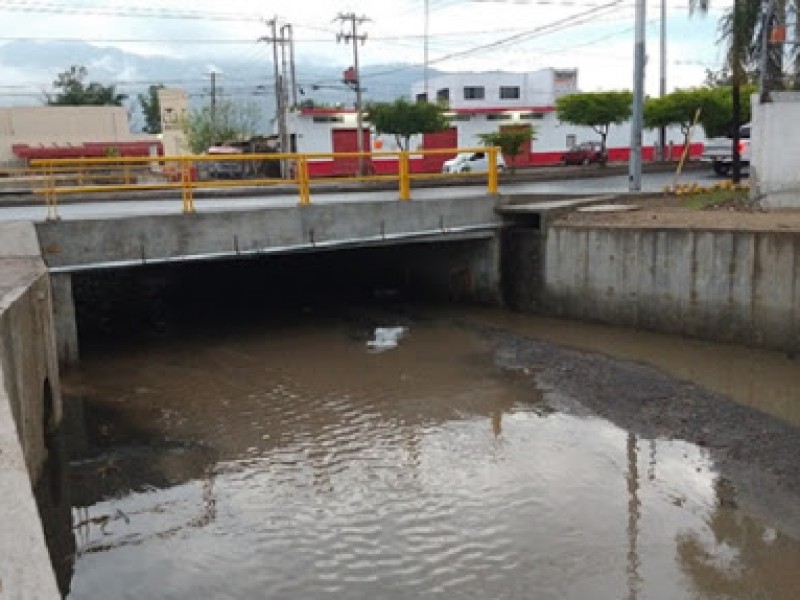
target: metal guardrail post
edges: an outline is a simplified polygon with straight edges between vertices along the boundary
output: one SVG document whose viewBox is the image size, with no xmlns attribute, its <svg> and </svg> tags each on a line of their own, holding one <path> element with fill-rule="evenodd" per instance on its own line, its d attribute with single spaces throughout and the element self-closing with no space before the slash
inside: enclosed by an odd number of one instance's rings
<svg viewBox="0 0 800 600">
<path fill-rule="evenodd" d="M 401 151 L 399 154 L 399 167 L 398 171 L 399 181 L 399 188 L 400 200 L 410 200 L 410 172 L 409 151 Z"/>
<path fill-rule="evenodd" d="M 193 191 L 191 179 L 191 164 L 185 157 L 181 157 L 181 187 L 184 213 L 191 213 L 195 212 L 195 208 L 193 198 Z"/>
<path fill-rule="evenodd" d="M 308 162 L 307 158 L 304 156 L 298 156 L 296 164 L 300 200 L 299 205 L 310 205 L 310 182 Z"/>
<path fill-rule="evenodd" d="M 488 148 L 488 182 L 487 180 L 488 188 L 488 193 L 492 195 L 498 195 L 498 171 L 497 162 L 498 148 L 494 146 Z"/>
<path fill-rule="evenodd" d="M 55 188 L 55 181 L 54 168 L 52 162 L 47 162 L 45 169 L 46 176 L 45 183 L 45 200 L 47 213 L 46 216 L 46 220 L 59 220 L 57 205 L 57 194 Z"/>
</svg>

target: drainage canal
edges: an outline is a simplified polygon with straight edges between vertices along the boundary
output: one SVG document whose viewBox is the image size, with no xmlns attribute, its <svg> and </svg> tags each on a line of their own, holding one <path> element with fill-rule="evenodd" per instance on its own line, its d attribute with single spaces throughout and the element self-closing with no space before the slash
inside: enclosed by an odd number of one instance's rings
<svg viewBox="0 0 800 600">
<path fill-rule="evenodd" d="M 416 278 L 430 258 L 381 251 L 260 261 L 84 274 L 74 279 L 81 342 L 82 364 L 65 375 L 66 402 L 82 407 L 85 443 L 72 443 L 71 492 L 77 551 L 70 598 L 413 598 L 428 595 L 443 598 L 797 598 L 800 587 L 798 424 L 776 409 L 774 417 L 652 367 L 613 357 L 622 339 L 670 356 L 683 341 L 570 323 L 573 347 L 587 339 L 599 353 L 569 349 L 556 343 L 561 328 L 551 322 L 461 303 L 454 291 L 468 291 L 471 273 L 453 270 L 440 280 Z M 769 373 L 786 373 L 769 391 L 797 401 L 797 369 L 781 371 L 785 357 L 752 353 Z M 708 369 L 725 365 L 725 348 L 707 345 Z"/>
</svg>

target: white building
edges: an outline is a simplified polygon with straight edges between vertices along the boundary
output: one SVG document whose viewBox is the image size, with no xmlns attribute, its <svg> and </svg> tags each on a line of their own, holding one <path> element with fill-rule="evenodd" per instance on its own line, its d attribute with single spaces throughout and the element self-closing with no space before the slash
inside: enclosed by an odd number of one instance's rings
<svg viewBox="0 0 800 600">
<path fill-rule="evenodd" d="M 447 102 L 452 129 L 444 132 L 413 137 L 411 141 L 411 149 L 461 148 L 482 146 L 479 135 L 506 129 L 532 131 L 532 139 L 514 161 L 517 166 L 559 164 L 564 151 L 577 143 L 599 140 L 601 136 L 591 128 L 575 126 L 558 121 L 555 107 L 556 99 L 564 95 L 578 92 L 578 73 L 576 69 L 567 70 L 549 68 L 527 73 L 492 72 L 449 73 L 428 79 L 426 91 L 424 81 L 413 84 L 411 91 L 413 99 Z M 289 129 L 295 136 L 297 152 L 344 152 L 356 150 L 356 119 L 354 110 L 324 108 L 293 111 L 289 121 Z M 627 160 L 629 156 L 630 126 L 626 123 L 611 126 L 607 140 L 608 160 Z M 318 158 L 310 163 L 310 175 L 337 175 L 354 172 L 355 159 Z M 364 150 L 398 150 L 394 137 L 364 132 Z M 438 171 L 447 155 L 412 158 L 412 170 Z M 678 127 L 667 129 L 667 140 L 675 158 L 682 152 L 683 135 Z M 643 137 L 643 159 L 654 159 L 657 131 L 645 131 Z M 396 160 L 372 160 L 376 172 L 391 172 L 396 169 Z M 702 152 L 702 131 L 698 130 L 691 147 L 692 156 Z"/>
</svg>

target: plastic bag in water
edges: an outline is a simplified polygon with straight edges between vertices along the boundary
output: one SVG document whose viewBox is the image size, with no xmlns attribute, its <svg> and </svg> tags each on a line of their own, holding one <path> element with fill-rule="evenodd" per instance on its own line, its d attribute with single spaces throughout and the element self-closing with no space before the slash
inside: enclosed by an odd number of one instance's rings
<svg viewBox="0 0 800 600">
<path fill-rule="evenodd" d="M 380 352 L 396 348 L 400 340 L 407 331 L 407 328 L 402 326 L 396 326 L 394 327 L 376 327 L 375 332 L 374 339 L 367 342 L 367 348 L 373 352 Z"/>
</svg>

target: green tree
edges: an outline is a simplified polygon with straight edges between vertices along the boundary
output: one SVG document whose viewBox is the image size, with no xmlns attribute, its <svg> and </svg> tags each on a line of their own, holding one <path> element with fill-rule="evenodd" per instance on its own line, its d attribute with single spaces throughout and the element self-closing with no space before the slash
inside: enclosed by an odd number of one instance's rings
<svg viewBox="0 0 800 600">
<path fill-rule="evenodd" d="M 535 139 L 535 129 L 531 128 L 524 131 L 520 129 L 491 132 L 493 133 L 478 134 L 478 137 L 485 146 L 496 146 L 500 148 L 503 154 L 515 158 L 520 154 L 525 143 L 530 140 Z M 511 160 L 511 169 L 512 175 L 515 171 L 515 161 Z"/>
<path fill-rule="evenodd" d="M 678 125 L 684 138 L 683 142 L 684 148 L 687 144 L 691 126 L 694 121 L 696 112 L 700 110 L 702 115 L 707 104 L 708 90 L 704 89 L 689 89 L 685 90 L 677 90 L 665 96 L 656 98 L 649 98 L 645 101 L 644 110 L 644 127 L 651 129 L 665 128 L 674 125 Z"/>
<path fill-rule="evenodd" d="M 449 123 L 444 115 L 444 107 L 438 104 L 423 102 L 411 103 L 401 98 L 391 103 L 372 103 L 367 108 L 367 118 L 374 127 L 377 133 L 394 135 L 400 150 L 408 150 L 411 136 L 416 134 L 433 133 L 449 129 Z"/>
<path fill-rule="evenodd" d="M 633 97 L 630 91 L 608 91 L 604 92 L 570 94 L 556 99 L 556 107 L 559 120 L 575 125 L 590 127 L 601 136 L 601 150 L 605 155 L 607 135 L 612 124 L 621 124 L 630 118 L 631 114 Z"/>
<path fill-rule="evenodd" d="M 91 105 L 100 106 L 106 105 L 121 106 L 127 95 L 116 93 L 114 84 L 108 87 L 96 82 L 83 83 L 88 74 L 86 67 L 73 64 L 69 69 L 59 74 L 52 85 L 59 91 L 54 94 L 46 94 L 46 101 L 48 105 L 71 106 Z"/>
<path fill-rule="evenodd" d="M 733 136 L 734 132 L 733 105 L 733 85 L 706 88 L 702 114 L 700 121 L 708 137 L 727 136 Z M 757 90 L 756 86 L 748 84 L 740 87 L 740 114 L 739 123 L 751 120 L 751 105 L 750 98 Z"/>
<path fill-rule="evenodd" d="M 152 134 L 157 134 L 162 132 L 160 106 L 158 91 L 166 87 L 162 84 L 148 86 L 148 94 L 138 94 L 138 101 L 145 119 L 145 125 L 142 131 Z"/>
<path fill-rule="evenodd" d="M 747 83 L 747 65 L 754 55 L 753 44 L 756 27 L 760 17 L 761 3 L 757 0 L 734 0 L 733 5 L 728 13 L 723 18 L 721 22 L 722 36 L 727 45 L 726 64 L 730 74 L 732 98 L 731 106 L 733 145 L 733 166 L 732 179 L 735 184 L 741 180 L 741 166 L 739 144 L 739 127 L 742 122 L 741 87 Z M 709 8 L 710 0 L 690 0 L 690 12 L 696 10 L 707 14 Z"/>
<path fill-rule="evenodd" d="M 213 116 L 209 107 L 191 111 L 184 125 L 191 150 L 196 153 L 204 152 L 211 146 L 250 138 L 254 136 L 260 119 L 260 108 L 254 103 L 236 103 L 226 100 L 217 102 Z"/>
</svg>

